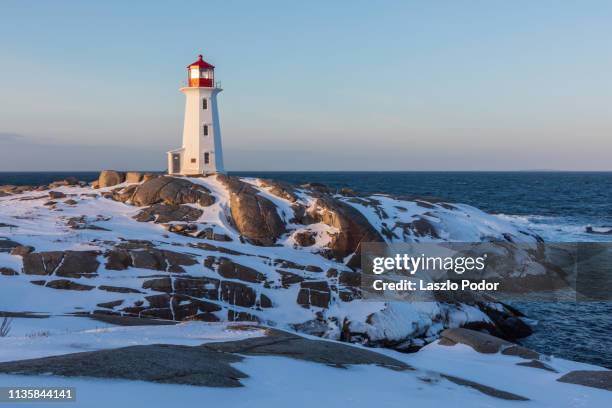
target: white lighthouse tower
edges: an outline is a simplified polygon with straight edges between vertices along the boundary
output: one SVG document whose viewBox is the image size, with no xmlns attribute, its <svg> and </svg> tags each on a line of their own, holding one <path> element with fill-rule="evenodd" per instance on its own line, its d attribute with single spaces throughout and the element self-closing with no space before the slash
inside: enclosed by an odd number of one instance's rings
<svg viewBox="0 0 612 408">
<path fill-rule="evenodd" d="M 187 86 L 179 89 L 186 95 L 182 148 L 174 150 L 168 152 L 168 173 L 176 175 L 204 175 L 224 172 L 222 147 L 217 99 L 218 93 L 222 91 L 214 82 L 214 66 L 204 61 L 202 55 L 199 55 L 198 60 L 187 67 L 188 73 Z"/>
</svg>

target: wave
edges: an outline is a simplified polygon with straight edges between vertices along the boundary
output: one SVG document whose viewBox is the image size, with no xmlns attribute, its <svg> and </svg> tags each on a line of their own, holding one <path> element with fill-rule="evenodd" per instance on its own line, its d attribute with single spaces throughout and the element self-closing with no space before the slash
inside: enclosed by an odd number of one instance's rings
<svg viewBox="0 0 612 408">
<path fill-rule="evenodd" d="M 596 231 L 598 227 L 603 227 L 610 224 L 609 220 L 588 218 L 589 217 L 560 217 L 540 215 L 524 215 L 502 214 L 496 214 L 497 217 L 521 227 L 529 229 L 539 234 L 545 240 L 551 242 L 612 242 L 612 235 L 593 234 L 586 231 L 588 227 L 593 227 Z"/>
</svg>

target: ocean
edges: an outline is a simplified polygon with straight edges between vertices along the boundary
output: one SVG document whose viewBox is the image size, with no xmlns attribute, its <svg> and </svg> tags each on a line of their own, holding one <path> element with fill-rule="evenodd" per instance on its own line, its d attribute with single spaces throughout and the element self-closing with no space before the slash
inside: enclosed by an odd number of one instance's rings
<svg viewBox="0 0 612 408">
<path fill-rule="evenodd" d="M 380 192 L 401 195 L 417 195 L 439 197 L 449 201 L 465 203 L 529 227 L 549 242 L 602 241 L 612 241 L 612 235 L 594 235 L 586 232 L 586 226 L 612 228 L 612 172 L 238 172 L 234 175 L 278 179 L 297 184 L 312 182 L 322 183 L 334 188 L 348 187 L 357 191 L 372 193 Z M 612 368 L 612 302 L 607 302 L 530 302 L 513 304 L 537 322 L 534 334 L 520 342 L 526 346 L 546 354 L 595 364 Z M 61 172 L 0 173 L 0 184 L 43 184 L 70 176 L 74 176 L 82 180 L 91 181 L 97 178 L 98 172 Z"/>
</svg>

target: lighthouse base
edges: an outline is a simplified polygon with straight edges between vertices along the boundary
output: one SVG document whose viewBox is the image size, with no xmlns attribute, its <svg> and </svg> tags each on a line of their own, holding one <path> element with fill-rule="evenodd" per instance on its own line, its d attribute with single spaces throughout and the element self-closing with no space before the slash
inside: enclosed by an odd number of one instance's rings
<svg viewBox="0 0 612 408">
<path fill-rule="evenodd" d="M 183 148 L 178 149 L 167 152 L 168 158 L 168 169 L 167 173 L 170 175 L 174 175 L 192 177 L 198 177 L 216 174 L 223 174 L 226 172 L 210 167 L 198 168 L 198 160 L 193 158 L 189 159 L 189 163 L 185 161 L 185 149 Z M 205 160 L 205 156 L 203 160 Z"/>
</svg>

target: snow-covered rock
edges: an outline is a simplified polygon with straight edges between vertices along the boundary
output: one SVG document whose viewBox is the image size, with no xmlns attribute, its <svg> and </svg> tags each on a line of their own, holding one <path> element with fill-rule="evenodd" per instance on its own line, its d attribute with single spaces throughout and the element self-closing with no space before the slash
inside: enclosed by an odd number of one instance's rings
<svg viewBox="0 0 612 408">
<path fill-rule="evenodd" d="M 216 176 L 197 178 L 163 177 L 132 178 L 118 185 L 94 189 L 84 183 L 54 184 L 54 191 L 66 196 L 49 203 L 48 186 L 37 188 L 0 188 L 0 266 L 5 273 L 0 274 L 0 311 L 51 313 L 101 313 L 178 320 L 231 321 L 239 320 L 256 321 L 266 325 L 296 329 L 328 338 L 399 348 L 419 347 L 435 339 L 442 329 L 457 327 L 484 328 L 501 337 L 516 338 L 529 332 L 512 310 L 499 303 L 443 301 L 412 303 L 360 301 L 360 251 L 362 242 L 461 242 L 500 241 L 507 247 L 519 242 L 540 242 L 537 234 L 470 206 L 416 197 L 394 197 L 382 194 L 364 196 L 344 189 L 340 194 L 319 185 L 294 186 L 269 180 Z M 34 247 L 34 252 L 10 251 L 20 245 Z"/>
</svg>

